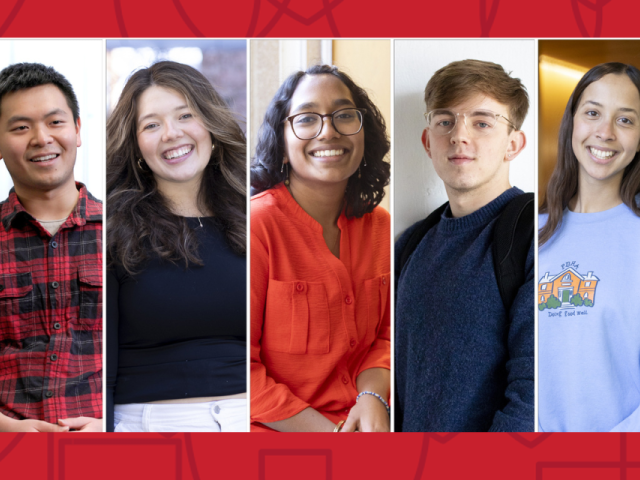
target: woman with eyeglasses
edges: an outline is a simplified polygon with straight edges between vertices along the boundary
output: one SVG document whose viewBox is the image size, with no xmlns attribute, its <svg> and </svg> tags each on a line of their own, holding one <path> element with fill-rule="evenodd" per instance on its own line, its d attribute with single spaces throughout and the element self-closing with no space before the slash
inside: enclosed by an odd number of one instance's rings
<svg viewBox="0 0 640 480">
<path fill-rule="evenodd" d="M 538 299 L 539 321 L 539 431 L 640 431 L 640 307 L 637 298 L 640 291 L 640 150 L 640 69 L 620 63 L 604 63 L 589 70 L 578 83 L 566 107 L 560 128 L 557 164 L 550 180 L 539 223 L 539 270 Z"/>
<path fill-rule="evenodd" d="M 108 282 L 107 430 L 119 432 L 246 431 L 246 144 L 244 134 L 223 99 L 202 74 L 186 64 L 164 61 L 132 73 L 107 124 Z"/>
<path fill-rule="evenodd" d="M 252 198 L 251 203 L 251 413 L 252 431 L 389 431 L 390 337 L 390 217 L 380 206 L 391 168 L 384 159 L 390 148 L 383 117 L 363 89 L 336 67 L 317 65 L 289 76 L 278 90 L 265 115 L 251 169 Z"/>
</svg>

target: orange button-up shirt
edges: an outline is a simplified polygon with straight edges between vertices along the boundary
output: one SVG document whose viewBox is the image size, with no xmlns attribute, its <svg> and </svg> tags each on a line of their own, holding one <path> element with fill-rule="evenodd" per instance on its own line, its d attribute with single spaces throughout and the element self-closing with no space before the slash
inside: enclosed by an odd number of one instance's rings
<svg viewBox="0 0 640 480">
<path fill-rule="evenodd" d="M 322 227 L 297 204 L 286 188 L 280 185 L 253 197 L 251 201 L 251 409 L 252 431 L 267 430 L 262 424 L 289 418 L 310 406 L 334 421 L 339 418 L 345 419 L 357 396 L 356 378 L 364 370 L 378 367 L 390 369 L 390 218 L 387 211 L 379 207 L 360 218 L 347 218 L 343 213 L 338 220 L 340 231 L 340 260 L 331 253 L 322 236 Z"/>
</svg>

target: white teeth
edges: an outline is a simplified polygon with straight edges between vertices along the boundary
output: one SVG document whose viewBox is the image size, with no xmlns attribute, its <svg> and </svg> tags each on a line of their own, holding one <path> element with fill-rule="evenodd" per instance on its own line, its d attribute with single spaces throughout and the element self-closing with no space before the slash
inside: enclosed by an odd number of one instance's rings
<svg viewBox="0 0 640 480">
<path fill-rule="evenodd" d="M 590 147 L 590 150 L 591 154 L 600 159 L 606 159 L 611 157 L 617 152 L 613 151 L 605 151 L 594 148 L 595 147 Z"/>
<path fill-rule="evenodd" d="M 171 151 L 167 152 L 163 155 L 165 159 L 171 160 L 172 159 L 185 155 L 191 151 L 193 147 L 191 146 L 184 146 L 186 147 L 181 147 Z"/>
<path fill-rule="evenodd" d="M 36 157 L 31 159 L 32 162 L 41 162 L 45 161 L 50 160 L 57 157 L 57 154 L 50 154 L 52 155 L 48 155 L 40 157 Z"/>
<path fill-rule="evenodd" d="M 344 154 L 344 149 L 337 149 L 332 150 L 327 150 L 317 151 L 312 153 L 312 156 L 319 157 L 332 156 L 336 156 Z"/>
</svg>

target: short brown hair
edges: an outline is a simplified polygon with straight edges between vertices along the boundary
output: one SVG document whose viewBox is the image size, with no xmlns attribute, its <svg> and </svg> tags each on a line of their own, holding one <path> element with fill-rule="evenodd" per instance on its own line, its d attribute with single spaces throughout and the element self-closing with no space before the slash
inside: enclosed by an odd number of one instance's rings
<svg viewBox="0 0 640 480">
<path fill-rule="evenodd" d="M 461 103 L 473 95 L 478 93 L 486 95 L 507 106 L 509 110 L 510 119 L 519 131 L 529 109 L 529 98 L 525 87 L 519 79 L 511 77 L 500 65 L 490 62 L 468 59 L 453 62 L 438 70 L 430 79 L 425 90 L 425 100 L 428 111 L 438 108 L 446 108 Z"/>
</svg>

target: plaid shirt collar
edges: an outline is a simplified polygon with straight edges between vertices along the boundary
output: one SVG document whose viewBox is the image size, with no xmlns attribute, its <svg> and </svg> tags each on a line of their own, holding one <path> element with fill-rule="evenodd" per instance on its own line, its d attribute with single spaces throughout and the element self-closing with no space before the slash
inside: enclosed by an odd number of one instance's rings
<svg viewBox="0 0 640 480">
<path fill-rule="evenodd" d="M 61 227 L 82 226 L 89 222 L 98 222 L 102 221 L 102 207 L 101 202 L 93 197 L 87 190 L 85 185 L 76 181 L 76 187 L 79 192 L 78 200 L 74 209 Z M 20 202 L 14 188 L 11 188 L 8 199 L 0 205 L 0 218 L 5 231 L 9 231 L 17 219 L 22 217 L 34 221 L 36 219 L 26 211 Z"/>
</svg>

